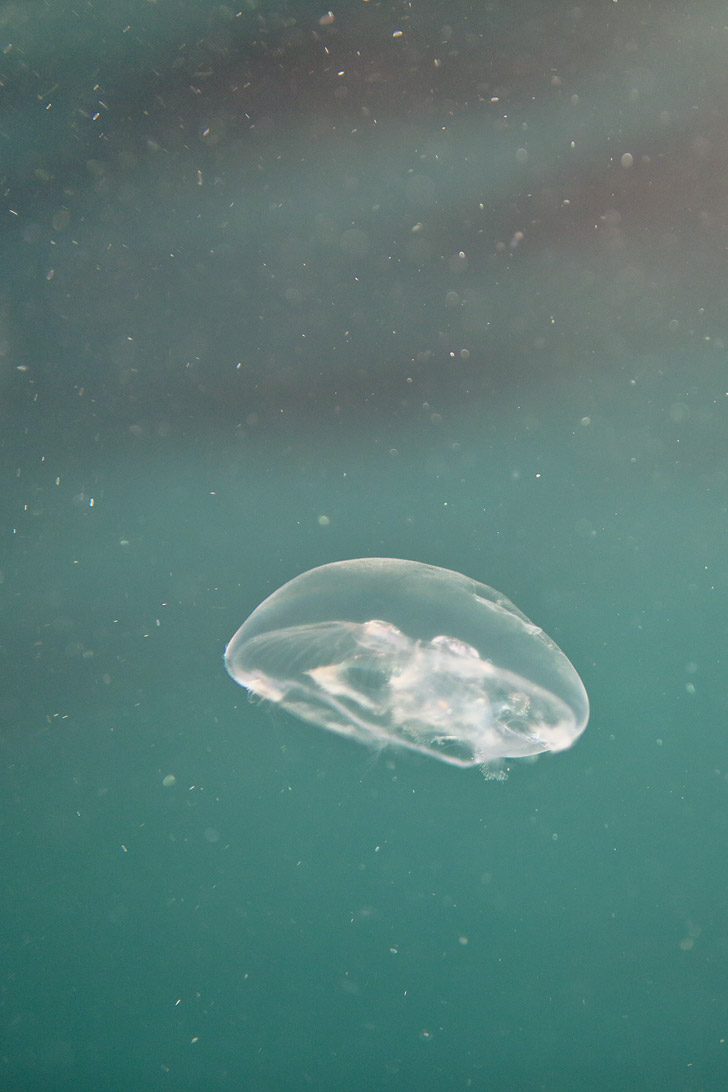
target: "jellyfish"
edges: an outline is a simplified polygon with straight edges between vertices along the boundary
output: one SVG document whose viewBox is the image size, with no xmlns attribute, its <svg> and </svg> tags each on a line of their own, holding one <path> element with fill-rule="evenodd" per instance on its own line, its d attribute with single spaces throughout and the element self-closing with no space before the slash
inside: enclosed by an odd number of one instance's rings
<svg viewBox="0 0 728 1092">
<path fill-rule="evenodd" d="M 225 649 L 225 665 L 231 677 L 253 695 L 280 706 L 301 720 L 381 749 L 389 745 L 422 753 L 456 766 L 489 766 L 502 760 L 565 750 L 577 740 L 588 724 L 589 704 L 585 688 L 573 665 L 555 643 L 500 592 L 460 573 L 416 561 L 387 558 L 363 558 L 330 563 L 300 574 L 267 597 L 239 628 Z"/>
</svg>

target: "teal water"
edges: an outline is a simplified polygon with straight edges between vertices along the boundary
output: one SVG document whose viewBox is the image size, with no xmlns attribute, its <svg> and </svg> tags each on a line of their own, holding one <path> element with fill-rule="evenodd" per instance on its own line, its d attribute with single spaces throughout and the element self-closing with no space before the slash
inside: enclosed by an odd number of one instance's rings
<svg viewBox="0 0 728 1092">
<path fill-rule="evenodd" d="M 0 1088 L 15 1092 L 319 1089 L 716 1092 L 726 1086 L 728 1017 L 725 851 L 728 827 L 724 671 L 727 523 L 725 257 L 720 190 L 724 154 L 711 101 L 723 80 L 710 4 L 689 20 L 675 8 L 586 5 L 546 16 L 525 4 L 441 9 L 345 5 L 329 32 L 318 9 L 129 4 L 80 16 L 69 6 L 2 9 L 9 159 L 2 290 L 1 697 Z M 456 570 L 501 590 L 564 649 L 586 684 L 593 713 L 584 736 L 564 754 L 511 762 L 505 783 L 393 748 L 379 754 L 248 699 L 223 670 L 224 646 L 254 607 L 283 582 L 319 564 L 363 556 L 403 557 Z M 406 63 L 392 50 L 405 27 Z"/>
</svg>

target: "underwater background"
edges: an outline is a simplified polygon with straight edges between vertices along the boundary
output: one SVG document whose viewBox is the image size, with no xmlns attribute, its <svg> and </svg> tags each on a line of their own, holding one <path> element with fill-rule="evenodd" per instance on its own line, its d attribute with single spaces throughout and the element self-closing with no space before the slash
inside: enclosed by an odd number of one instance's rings
<svg viewBox="0 0 728 1092">
<path fill-rule="evenodd" d="M 0 669 L 0 1089 L 10 1092 L 173 1092 L 317 1090 L 591 1092 L 724 1090 L 728 1076 L 728 766 L 725 689 L 728 591 L 728 249 L 726 12 L 722 3 L 344 0 L 330 10 L 306 0 L 221 3 L 204 0 L 27 0 L 0 4 L 0 460 Z M 460 571 L 503 592 L 555 640 L 578 669 L 591 698 L 591 723 L 572 751 L 510 763 L 505 783 L 393 748 L 379 754 L 249 699 L 223 670 L 224 646 L 253 608 L 282 583 L 315 565 L 369 555 L 412 559 Z"/>
</svg>

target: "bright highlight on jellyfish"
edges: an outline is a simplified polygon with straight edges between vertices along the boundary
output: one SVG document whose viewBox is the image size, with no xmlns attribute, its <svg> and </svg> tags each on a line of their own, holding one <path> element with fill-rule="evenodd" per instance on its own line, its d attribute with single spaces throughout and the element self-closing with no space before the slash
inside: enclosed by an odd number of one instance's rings
<svg viewBox="0 0 728 1092">
<path fill-rule="evenodd" d="M 299 575 L 269 596 L 244 622 L 225 649 L 225 666 L 233 679 L 253 694 L 278 704 L 304 721 L 381 748 L 390 744 L 418 751 L 461 767 L 569 748 L 585 729 L 589 715 L 589 701 L 579 674 L 554 642 L 502 594 L 457 572 L 417 562 L 397 559 L 367 558 L 327 564 Z"/>
</svg>

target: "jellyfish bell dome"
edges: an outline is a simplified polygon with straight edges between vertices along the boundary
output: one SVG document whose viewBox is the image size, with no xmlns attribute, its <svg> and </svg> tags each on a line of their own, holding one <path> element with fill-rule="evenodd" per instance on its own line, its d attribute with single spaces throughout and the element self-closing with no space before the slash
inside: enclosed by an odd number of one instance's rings
<svg viewBox="0 0 728 1092">
<path fill-rule="evenodd" d="M 237 631 L 225 650 L 225 665 L 233 679 L 253 694 L 278 704 L 302 720 L 381 748 L 388 744 L 422 752 L 454 765 L 468 766 L 569 748 L 584 731 L 589 717 L 588 696 L 578 673 L 558 646 L 501 593 L 460 573 L 414 561 L 384 558 L 365 558 L 325 564 L 293 578 L 260 604 Z"/>
</svg>

